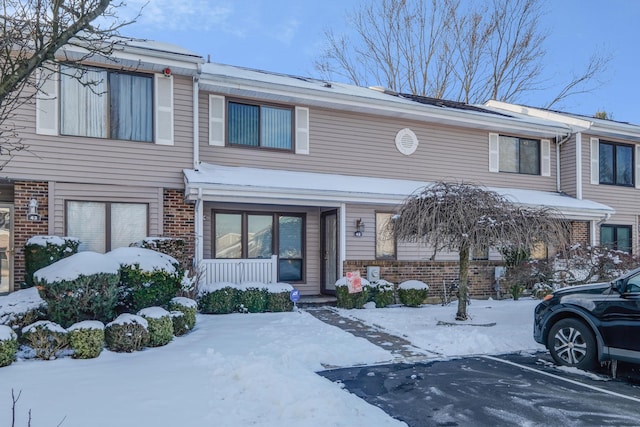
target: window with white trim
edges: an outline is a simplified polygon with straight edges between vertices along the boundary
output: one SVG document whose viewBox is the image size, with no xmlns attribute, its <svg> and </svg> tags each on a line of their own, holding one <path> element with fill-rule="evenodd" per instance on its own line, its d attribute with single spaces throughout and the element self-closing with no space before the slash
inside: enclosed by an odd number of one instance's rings
<svg viewBox="0 0 640 427">
<path fill-rule="evenodd" d="M 127 203 L 80 201 L 66 201 L 66 235 L 76 237 L 80 239 L 79 251 L 92 251 L 103 253 L 119 247 L 127 247 L 132 243 L 144 239 L 148 234 L 148 205 L 141 203 Z"/>
<path fill-rule="evenodd" d="M 258 148 L 286 151 L 292 151 L 298 154 L 309 154 L 309 109 L 305 107 L 296 107 L 235 99 L 229 99 L 220 95 L 209 94 L 209 145 L 222 147 L 226 146 Z"/>
<path fill-rule="evenodd" d="M 64 135 L 85 136 L 147 142 L 153 141 L 153 79 L 151 75 L 127 73 L 90 68 L 81 68 L 62 65 L 60 84 L 60 133 Z"/>
<path fill-rule="evenodd" d="M 629 253 L 632 253 L 632 226 L 628 225 L 616 225 L 606 224 L 600 226 L 600 244 L 609 248 Z"/>
<path fill-rule="evenodd" d="M 499 172 L 546 176 L 551 176 L 551 153 L 550 140 L 546 139 L 537 139 L 508 136 L 491 133 L 489 135 L 489 172 Z"/>
<path fill-rule="evenodd" d="M 376 259 L 396 259 L 397 245 L 395 236 L 390 232 L 389 223 L 391 221 L 394 214 L 385 212 L 375 212 L 376 224 Z"/>
</svg>

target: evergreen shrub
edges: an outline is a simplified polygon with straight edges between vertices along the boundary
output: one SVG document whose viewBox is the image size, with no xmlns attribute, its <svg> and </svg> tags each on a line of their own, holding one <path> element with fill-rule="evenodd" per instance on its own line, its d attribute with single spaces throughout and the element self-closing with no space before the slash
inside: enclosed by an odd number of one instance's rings
<svg viewBox="0 0 640 427">
<path fill-rule="evenodd" d="M 181 311 L 175 310 L 170 312 L 171 318 L 173 325 L 173 331 L 174 335 L 178 337 L 187 334 L 190 330 L 187 324 L 185 313 Z"/>
<path fill-rule="evenodd" d="M 18 344 L 17 337 L 16 333 L 8 326 L 4 325 L 0 325 L 0 367 L 9 366 L 15 359 L 18 348 Z"/>
<path fill-rule="evenodd" d="M 267 285 L 267 303 L 266 310 L 272 312 L 287 312 L 293 310 L 293 303 L 290 298 L 290 294 L 294 287 L 286 283 L 277 283 L 273 285 Z"/>
<path fill-rule="evenodd" d="M 372 298 L 376 305 L 376 308 L 383 308 L 387 306 L 395 303 L 394 284 L 385 280 L 378 280 L 371 283 Z"/>
<path fill-rule="evenodd" d="M 88 320 L 80 322 L 74 324 L 67 329 L 69 336 L 69 340 L 70 346 L 73 351 L 73 358 L 80 359 L 86 359 L 95 358 L 99 356 L 104 346 L 105 334 L 104 330 L 105 328 L 103 322 Z"/>
<path fill-rule="evenodd" d="M 148 322 L 140 316 L 126 313 L 120 315 L 113 321 L 107 324 L 105 328 L 105 337 L 106 347 L 110 350 L 116 352 L 131 352 L 140 350 L 148 345 L 149 341 Z"/>
<path fill-rule="evenodd" d="M 353 308 L 363 308 L 366 303 L 368 302 L 370 293 L 370 283 L 367 279 L 361 278 L 362 288 L 361 292 L 351 293 L 350 294 L 346 277 L 341 277 L 335 284 L 337 301 L 336 302 L 336 306 L 340 308 L 352 309 Z"/>
<path fill-rule="evenodd" d="M 168 307 L 169 311 L 179 311 L 184 313 L 184 322 L 188 330 L 192 330 L 195 327 L 197 310 L 198 306 L 196 301 L 192 299 L 184 297 L 175 297 L 169 302 Z"/>
<path fill-rule="evenodd" d="M 56 323 L 46 320 L 42 320 L 34 323 L 23 328 L 21 339 L 25 344 L 34 350 L 37 358 L 44 360 L 51 360 L 56 358 L 60 352 L 68 347 L 69 343 L 68 333 L 63 327 Z"/>
<path fill-rule="evenodd" d="M 80 242 L 77 238 L 69 237 L 47 236 L 34 236 L 26 242 L 24 251 L 25 261 L 25 281 L 22 287 L 31 287 L 35 285 L 33 277 L 33 273 L 62 259 L 77 253 Z"/>
<path fill-rule="evenodd" d="M 47 302 L 49 319 L 65 327 L 84 320 L 99 320 L 103 322 L 108 322 L 113 318 L 117 301 L 117 288 L 119 280 L 119 265 L 104 255 L 93 252 L 80 252 L 37 271 L 34 276 L 40 295 Z"/>
<path fill-rule="evenodd" d="M 209 284 L 200 285 L 198 291 L 197 304 L 202 314 L 227 314 L 236 311 L 238 290 L 234 284 L 223 282 Z"/>
<path fill-rule="evenodd" d="M 425 283 L 417 280 L 410 280 L 400 284 L 398 287 L 398 294 L 400 302 L 405 306 L 414 307 L 418 307 L 423 304 L 428 295 L 429 286 Z"/>
<path fill-rule="evenodd" d="M 173 322 L 170 313 L 161 307 L 149 307 L 141 310 L 136 314 L 146 320 L 148 324 L 149 341 L 148 345 L 151 347 L 163 346 L 169 343 L 173 338 L 174 333 L 173 328 Z"/>
<path fill-rule="evenodd" d="M 261 313 L 266 311 L 267 303 L 267 290 L 264 284 L 251 282 L 240 285 L 237 298 L 238 308 L 240 312 Z"/>
</svg>

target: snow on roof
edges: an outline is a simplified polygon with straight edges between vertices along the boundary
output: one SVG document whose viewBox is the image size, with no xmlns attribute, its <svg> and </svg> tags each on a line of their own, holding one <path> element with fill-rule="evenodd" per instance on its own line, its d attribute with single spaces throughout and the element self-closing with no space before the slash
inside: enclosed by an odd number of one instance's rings
<svg viewBox="0 0 640 427">
<path fill-rule="evenodd" d="M 203 163 L 198 170 L 184 170 L 187 186 L 187 192 L 200 188 L 214 192 L 220 196 L 226 191 L 238 199 L 242 198 L 244 193 L 253 197 L 257 194 L 264 198 L 284 199 L 292 197 L 323 200 L 332 200 L 337 202 L 400 203 L 408 196 L 432 184 L 431 182 L 408 180 L 319 173 L 225 166 Z M 525 206 L 545 206 L 555 208 L 568 216 L 579 214 L 602 216 L 616 212 L 611 207 L 594 201 L 577 199 L 560 193 L 535 190 L 491 187 L 487 189 L 496 192 L 514 203 Z"/>
<path fill-rule="evenodd" d="M 76 279 L 81 276 L 88 276 L 101 273 L 114 274 L 119 274 L 120 265 L 114 260 L 103 254 L 89 251 L 84 251 L 62 259 L 48 266 L 38 270 L 34 274 L 34 278 L 37 282 L 44 281 L 48 283 L 64 280 L 68 281 Z"/>
</svg>

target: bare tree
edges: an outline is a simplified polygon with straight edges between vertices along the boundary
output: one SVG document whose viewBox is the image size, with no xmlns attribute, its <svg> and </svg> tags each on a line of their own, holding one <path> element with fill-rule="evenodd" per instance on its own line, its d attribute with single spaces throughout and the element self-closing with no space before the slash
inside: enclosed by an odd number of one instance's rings
<svg viewBox="0 0 640 427">
<path fill-rule="evenodd" d="M 398 214 L 390 223 L 389 227 L 399 240 L 424 243 L 438 250 L 450 250 L 459 252 L 459 265 L 460 295 L 456 317 L 457 320 L 467 320 L 468 274 L 470 255 L 472 249 L 486 250 L 491 247 L 499 248 L 505 246 L 530 249 L 536 244 L 542 242 L 563 248 L 566 244 L 569 234 L 567 223 L 559 212 L 549 208 L 526 208 L 518 207 L 497 193 L 472 184 L 437 182 L 406 199 L 399 209 Z"/>
<path fill-rule="evenodd" d="M 548 36 L 543 24 L 542 0 L 494 0 L 490 1 L 430 0 L 381 0 L 364 4 L 346 19 L 354 34 L 352 38 L 326 31 L 326 49 L 315 62 L 316 69 L 327 79 L 340 77 L 360 86 L 384 85 L 392 91 L 436 98 L 443 98 L 469 103 L 481 103 L 491 99 L 514 102 L 531 92 L 547 89 L 541 75 L 545 53 L 544 44 Z M 611 57 L 594 54 L 583 72 L 574 74 L 545 107 L 550 107 L 571 96 L 592 91 L 602 83 L 600 79 Z"/>
<path fill-rule="evenodd" d="M 35 77 L 35 72 L 38 68 L 53 70 L 56 63 L 63 62 L 68 63 L 79 62 L 96 55 L 109 57 L 116 45 L 125 41 L 115 37 L 121 27 L 132 22 L 119 20 L 116 13 L 123 3 L 112 4 L 112 0 L 2 0 L 0 14 L 0 26 L 2 33 L 0 40 L 0 154 L 6 160 L 0 167 L 4 166 L 14 153 L 27 148 L 20 137 L 14 121 L 19 107 L 32 102 L 40 89 L 40 82 Z M 75 52 L 72 56 L 64 47 L 76 47 Z"/>
</svg>

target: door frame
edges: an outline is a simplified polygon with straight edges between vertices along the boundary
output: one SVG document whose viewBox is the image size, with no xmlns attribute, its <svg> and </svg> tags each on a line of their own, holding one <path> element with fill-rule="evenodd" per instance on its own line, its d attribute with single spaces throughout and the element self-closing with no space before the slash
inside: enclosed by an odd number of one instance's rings
<svg viewBox="0 0 640 427">
<path fill-rule="evenodd" d="M 7 202 L 0 202 L 0 209 L 4 208 L 8 208 L 10 217 L 9 230 L 9 239 L 8 246 L 6 252 L 7 261 L 9 273 L 8 276 L 8 293 L 15 291 L 14 282 L 14 260 L 15 256 L 14 245 L 14 235 L 15 213 L 14 204 Z M 0 294 L 4 294 L 5 292 L 0 291 Z M 0 272 L 1 270 L 1 264 L 0 266 Z"/>
<path fill-rule="evenodd" d="M 339 277 L 340 267 L 339 269 L 340 259 L 339 229 L 340 225 L 338 212 L 337 208 L 321 212 L 320 221 L 320 281 L 321 279 L 320 288 L 320 292 L 323 294 L 335 295 L 335 290 L 327 289 L 326 284 L 326 267 L 327 261 L 324 255 L 327 249 L 326 228 L 326 221 L 328 216 L 333 215 L 335 216 L 336 226 L 335 244 L 336 244 L 335 262 L 336 270 L 336 277 Z"/>
</svg>

